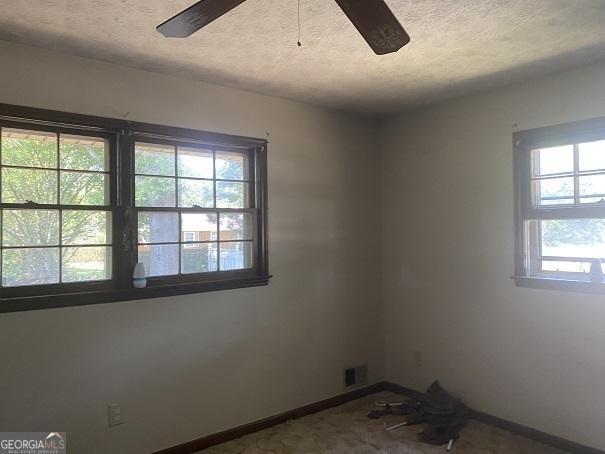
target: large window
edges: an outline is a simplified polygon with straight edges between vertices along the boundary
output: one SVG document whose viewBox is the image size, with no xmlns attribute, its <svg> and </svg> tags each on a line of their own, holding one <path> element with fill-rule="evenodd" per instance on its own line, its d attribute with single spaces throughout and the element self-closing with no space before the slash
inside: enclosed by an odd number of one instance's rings
<svg viewBox="0 0 605 454">
<path fill-rule="evenodd" d="M 600 120 L 589 121 L 522 132 L 515 135 L 515 169 L 517 192 L 517 249 L 516 278 L 520 283 L 557 288 L 600 290 L 602 282 L 598 270 L 604 271 L 605 247 L 605 122 Z"/>
<path fill-rule="evenodd" d="M 169 127 L 0 105 L 0 312 L 133 299 L 260 285 L 268 283 L 266 216 L 266 141 Z M 147 289 L 133 289 L 132 272 L 137 261 L 145 264 L 148 280 Z"/>
</svg>

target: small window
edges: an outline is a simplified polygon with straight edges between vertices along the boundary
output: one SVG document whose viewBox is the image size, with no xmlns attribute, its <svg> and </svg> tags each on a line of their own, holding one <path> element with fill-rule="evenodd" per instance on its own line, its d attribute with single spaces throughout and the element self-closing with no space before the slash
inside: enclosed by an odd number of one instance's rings
<svg viewBox="0 0 605 454">
<path fill-rule="evenodd" d="M 581 289 L 590 283 L 594 291 L 594 284 L 602 284 L 601 274 L 605 271 L 605 121 L 591 120 L 586 122 L 522 132 L 515 135 L 515 177 L 517 189 L 517 240 L 516 277 L 518 281 L 527 283 L 527 279 L 533 280 L 532 286 L 540 286 L 539 281 L 548 281 L 547 288 L 561 288 L 566 286 L 565 282 L 581 284 L 571 289 Z"/>
</svg>

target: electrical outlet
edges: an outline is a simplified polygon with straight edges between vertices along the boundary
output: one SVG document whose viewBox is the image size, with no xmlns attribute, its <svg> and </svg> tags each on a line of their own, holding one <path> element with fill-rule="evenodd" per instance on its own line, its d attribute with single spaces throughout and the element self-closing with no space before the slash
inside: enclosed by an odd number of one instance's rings
<svg viewBox="0 0 605 454">
<path fill-rule="evenodd" d="M 117 404 L 112 404 L 108 406 L 108 426 L 111 427 L 123 424 L 124 422 L 122 418 L 122 412 L 121 407 Z"/>
</svg>

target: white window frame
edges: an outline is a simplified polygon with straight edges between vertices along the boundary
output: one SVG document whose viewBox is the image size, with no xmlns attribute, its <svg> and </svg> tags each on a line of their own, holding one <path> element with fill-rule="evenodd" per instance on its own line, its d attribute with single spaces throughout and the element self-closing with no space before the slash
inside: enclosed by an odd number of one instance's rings
<svg viewBox="0 0 605 454">
<path fill-rule="evenodd" d="M 189 231 L 184 231 L 183 234 L 183 247 L 186 248 L 195 248 L 200 246 L 197 244 L 190 244 L 197 242 L 199 238 L 199 234 L 197 232 Z"/>
</svg>

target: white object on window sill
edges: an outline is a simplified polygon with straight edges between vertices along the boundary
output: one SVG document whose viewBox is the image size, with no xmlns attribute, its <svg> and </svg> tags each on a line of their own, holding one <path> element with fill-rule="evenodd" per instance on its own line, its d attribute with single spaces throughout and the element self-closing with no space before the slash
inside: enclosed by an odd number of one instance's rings
<svg viewBox="0 0 605 454">
<path fill-rule="evenodd" d="M 147 286 L 147 282 L 144 263 L 138 261 L 135 265 L 133 272 L 133 286 L 136 288 L 143 288 Z"/>
</svg>

